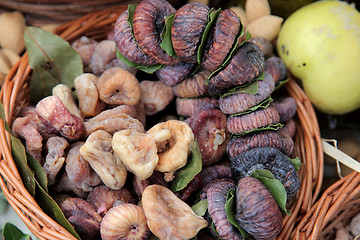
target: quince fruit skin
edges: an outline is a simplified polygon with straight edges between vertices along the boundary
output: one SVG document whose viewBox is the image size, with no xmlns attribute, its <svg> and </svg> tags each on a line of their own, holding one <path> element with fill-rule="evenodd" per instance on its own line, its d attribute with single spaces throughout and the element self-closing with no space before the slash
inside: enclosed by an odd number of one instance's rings
<svg viewBox="0 0 360 240">
<path fill-rule="evenodd" d="M 278 36 L 276 47 L 279 55 L 284 61 L 292 75 L 300 79 L 302 82 L 304 90 L 310 100 L 318 110 L 324 113 L 338 115 L 348 113 L 357 109 L 360 107 L 360 13 L 353 7 L 345 2 L 335 1 L 319 1 L 307 5 L 299 9 L 289 16 L 284 23 Z"/>
</svg>

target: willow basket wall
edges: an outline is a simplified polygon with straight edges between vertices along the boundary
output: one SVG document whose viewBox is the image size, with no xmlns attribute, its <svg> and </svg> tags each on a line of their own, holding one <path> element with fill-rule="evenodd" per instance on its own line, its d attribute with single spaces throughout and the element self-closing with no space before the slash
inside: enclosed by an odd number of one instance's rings
<svg viewBox="0 0 360 240">
<path fill-rule="evenodd" d="M 354 171 L 353 173 L 339 180 L 328 188 L 327 188 L 319 199 L 302 219 L 294 231 L 293 239 L 298 240 L 314 240 L 319 239 L 328 240 L 335 239 L 336 229 L 340 224 L 347 225 L 353 217 L 360 213 L 360 173 Z"/>
<path fill-rule="evenodd" d="M 299 157 L 302 161 L 303 165 L 299 173 L 301 181 L 301 185 L 299 193 L 296 200 L 291 204 L 290 209 L 293 215 L 284 217 L 283 227 L 278 239 L 284 240 L 289 239 L 293 232 L 294 228 L 301 219 L 310 209 L 316 200 L 321 188 L 323 168 L 323 155 L 318 124 L 314 110 L 310 102 L 302 90 L 294 80 L 290 80 L 285 87 L 290 96 L 294 97 L 297 103 L 297 113 L 295 119 L 297 123 L 297 132 L 295 138 L 295 144 L 294 155 Z M 4 122 L 0 120 L 0 143 L 1 147 L 0 172 L 0 185 L 9 202 L 14 209 L 33 233 L 40 239 L 73 239 L 75 238 L 62 227 L 48 216 L 44 212 L 26 190 L 22 182 L 11 153 L 11 145 L 9 136 L 4 128 Z M 128 7 L 124 5 L 122 5 L 101 11 L 94 12 L 62 25 L 56 29 L 56 33 L 70 42 L 84 35 L 91 37 L 98 40 L 104 39 L 119 15 Z M 29 85 L 31 70 L 28 64 L 28 58 L 26 52 L 14 68 L 10 71 L 0 92 L 0 99 L 4 106 L 7 121 L 10 125 L 21 110 L 28 103 L 29 95 Z"/>
</svg>

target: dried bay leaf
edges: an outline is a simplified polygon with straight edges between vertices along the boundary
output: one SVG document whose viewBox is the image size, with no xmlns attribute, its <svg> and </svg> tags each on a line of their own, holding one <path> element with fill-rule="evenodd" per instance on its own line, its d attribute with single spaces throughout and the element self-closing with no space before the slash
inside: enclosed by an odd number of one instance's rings
<svg viewBox="0 0 360 240">
<path fill-rule="evenodd" d="M 66 85 L 71 89 L 75 89 L 74 83 L 74 79 L 78 76 L 83 73 L 83 64 L 79 55 L 70 45 L 67 41 L 56 35 L 36 27 L 27 27 L 24 34 L 26 49 L 28 53 L 29 65 L 34 71 L 31 79 L 30 88 L 32 90 L 37 89 L 36 93 L 31 92 L 32 102 L 34 105 L 38 100 L 48 96 L 54 86 L 61 83 Z M 43 71 L 38 69 L 44 69 L 48 74 Z"/>
</svg>

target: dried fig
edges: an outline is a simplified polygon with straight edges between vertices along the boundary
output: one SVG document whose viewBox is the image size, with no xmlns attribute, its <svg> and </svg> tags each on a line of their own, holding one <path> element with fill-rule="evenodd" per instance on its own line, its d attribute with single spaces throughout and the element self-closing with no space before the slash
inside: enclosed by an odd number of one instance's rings
<svg viewBox="0 0 360 240">
<path fill-rule="evenodd" d="M 202 58 L 201 66 L 208 71 L 212 72 L 219 68 L 224 61 L 226 57 L 231 49 L 239 32 L 240 32 L 241 24 L 240 20 L 236 13 L 230 9 L 224 9 L 218 16 L 214 27 L 210 34 L 206 46 L 205 44 L 204 54 Z"/>
<path fill-rule="evenodd" d="M 206 80 L 210 74 L 210 72 L 205 70 L 200 70 L 200 71 L 179 83 L 173 87 L 174 94 L 178 97 L 185 98 L 191 98 L 200 96 L 205 95 L 208 93 L 207 86 L 205 83 Z"/>
<path fill-rule="evenodd" d="M 166 65 L 173 65 L 179 62 L 178 59 L 167 54 L 165 50 L 161 48 L 160 44 L 161 42 L 161 38 L 160 36 L 165 24 L 164 18 L 176 12 L 175 8 L 168 2 L 164 0 L 145 0 L 138 4 L 134 13 L 133 21 L 133 25 L 134 35 L 137 42 L 139 46 L 145 54 L 153 58 L 155 58 L 158 63 Z"/>
<path fill-rule="evenodd" d="M 84 145 L 79 150 L 81 156 L 88 161 L 91 166 L 94 170 L 100 177 L 106 186 L 114 190 L 122 188 L 125 183 L 127 174 L 127 170 L 123 164 L 116 156 L 113 152 L 112 145 L 111 147 L 112 135 L 107 132 L 102 130 L 98 130 L 89 135 Z"/>
<path fill-rule="evenodd" d="M 176 98 L 176 110 L 178 115 L 183 116 L 189 117 L 197 113 L 198 111 L 206 109 L 217 109 L 219 108 L 219 104 L 218 99 L 211 97 L 200 97 L 196 98 Z"/>
<path fill-rule="evenodd" d="M 168 140 L 162 142 L 161 146 L 156 150 L 158 151 L 159 161 L 156 167 L 156 170 L 166 173 L 166 177 L 172 180 L 174 172 L 182 167 L 186 164 L 188 157 L 190 153 L 190 146 L 194 141 L 194 135 L 191 129 L 188 124 L 182 121 L 176 120 L 167 120 L 169 121 L 159 123 L 155 125 L 147 131 L 147 134 L 152 134 L 161 130 L 166 129 L 170 130 L 171 136 Z"/>
<path fill-rule="evenodd" d="M 142 195 L 142 203 L 149 228 L 152 233 L 161 239 L 190 239 L 196 236 L 199 230 L 200 230 L 208 225 L 207 221 L 201 217 L 196 215 L 190 207 L 186 203 L 182 201 L 169 189 L 159 185 L 149 185 L 144 191 Z"/>
<path fill-rule="evenodd" d="M 114 28 L 114 39 L 117 47 L 120 53 L 129 60 L 135 63 L 142 65 L 151 65 L 156 64 L 156 60 L 153 58 L 148 56 L 140 49 L 135 40 L 133 36 L 132 29 L 128 21 L 128 9 L 119 16 L 115 23 Z"/>
<path fill-rule="evenodd" d="M 260 181 L 255 178 L 249 177 L 241 178 L 236 187 L 236 210 L 235 219 L 242 228 L 256 239 L 259 240 L 271 240 L 275 239 L 281 230 L 283 220 L 280 209 L 270 193 Z"/>
<path fill-rule="evenodd" d="M 156 75 L 159 79 L 161 81 L 170 86 L 176 85 L 178 83 L 185 79 L 185 77 L 189 75 L 192 69 L 194 64 L 190 63 L 181 62 L 173 65 L 168 65 L 156 71 Z"/>
<path fill-rule="evenodd" d="M 125 203 L 113 207 L 107 212 L 102 221 L 100 226 L 101 238 L 104 240 L 109 240 L 122 239 L 126 240 L 137 239 L 137 240 L 146 239 L 149 233 L 149 229 L 146 223 L 146 219 L 143 208 L 131 203 Z"/>
<path fill-rule="evenodd" d="M 236 53 L 232 58 L 228 65 L 221 71 L 217 74 L 209 79 L 208 90 L 210 94 L 215 95 L 225 91 L 225 90 L 235 86 L 244 84 L 249 82 L 263 72 L 265 63 L 264 55 L 258 46 L 250 42 L 243 45 L 238 49 Z"/>
<path fill-rule="evenodd" d="M 287 193 L 287 198 L 289 199 L 293 197 L 297 192 L 300 186 L 300 180 L 295 168 L 286 155 L 279 151 L 278 149 L 269 147 L 257 147 L 244 152 L 231 159 L 231 165 L 230 163 L 231 170 L 235 179 L 238 180 L 244 177 L 250 176 L 254 170 L 259 169 L 263 169 L 271 171 L 274 177 L 281 182 L 284 186 Z"/>
<path fill-rule="evenodd" d="M 179 9 L 177 11 L 174 17 L 171 32 L 171 37 L 173 45 L 174 50 L 177 56 L 182 62 L 197 63 L 197 50 L 204 31 L 206 26 L 208 22 L 208 13 L 210 9 L 207 5 L 197 2 L 192 2 L 186 4 Z"/>
</svg>

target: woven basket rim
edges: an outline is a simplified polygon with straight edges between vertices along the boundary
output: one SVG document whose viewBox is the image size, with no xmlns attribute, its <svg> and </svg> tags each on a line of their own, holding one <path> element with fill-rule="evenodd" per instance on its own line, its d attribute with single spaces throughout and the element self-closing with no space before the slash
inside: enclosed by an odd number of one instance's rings
<svg viewBox="0 0 360 240">
<path fill-rule="evenodd" d="M 296 225 L 299 221 L 310 209 L 315 202 L 320 192 L 322 183 L 323 173 L 323 154 L 319 127 L 314 109 L 311 103 L 301 88 L 294 79 L 290 79 L 285 85 L 285 90 L 297 101 L 297 132 L 295 138 L 295 149 L 296 155 L 300 157 L 304 164 L 299 173 L 301 184 L 297 200 L 291 207 L 292 216 L 284 216 L 283 227 L 277 239 L 285 240 L 290 238 Z M 5 131 L 2 120 L 0 123 L 0 150 L 2 154 L 0 161 L 0 185 L 4 193 L 10 204 L 31 231 L 40 239 L 75 239 L 70 233 L 44 213 L 32 197 L 26 190 L 23 184 L 11 154 L 11 145 L 9 139 L 9 134 Z M 104 27 L 110 27 L 115 21 L 120 13 L 126 9 L 123 5 L 120 5 L 103 10 L 93 12 L 70 22 L 63 24 L 56 29 L 55 33 L 70 42 L 83 35 L 95 36 L 101 39 L 106 37 L 107 32 L 104 32 Z M 14 119 L 14 117 L 25 104 L 19 100 L 25 98 L 20 96 L 24 89 L 28 87 L 27 82 L 31 73 L 31 70 L 28 64 L 27 54 L 25 53 L 18 63 L 12 68 L 6 78 L 0 93 L 0 99 L 4 107 L 7 121 L 11 124 Z"/>
</svg>

